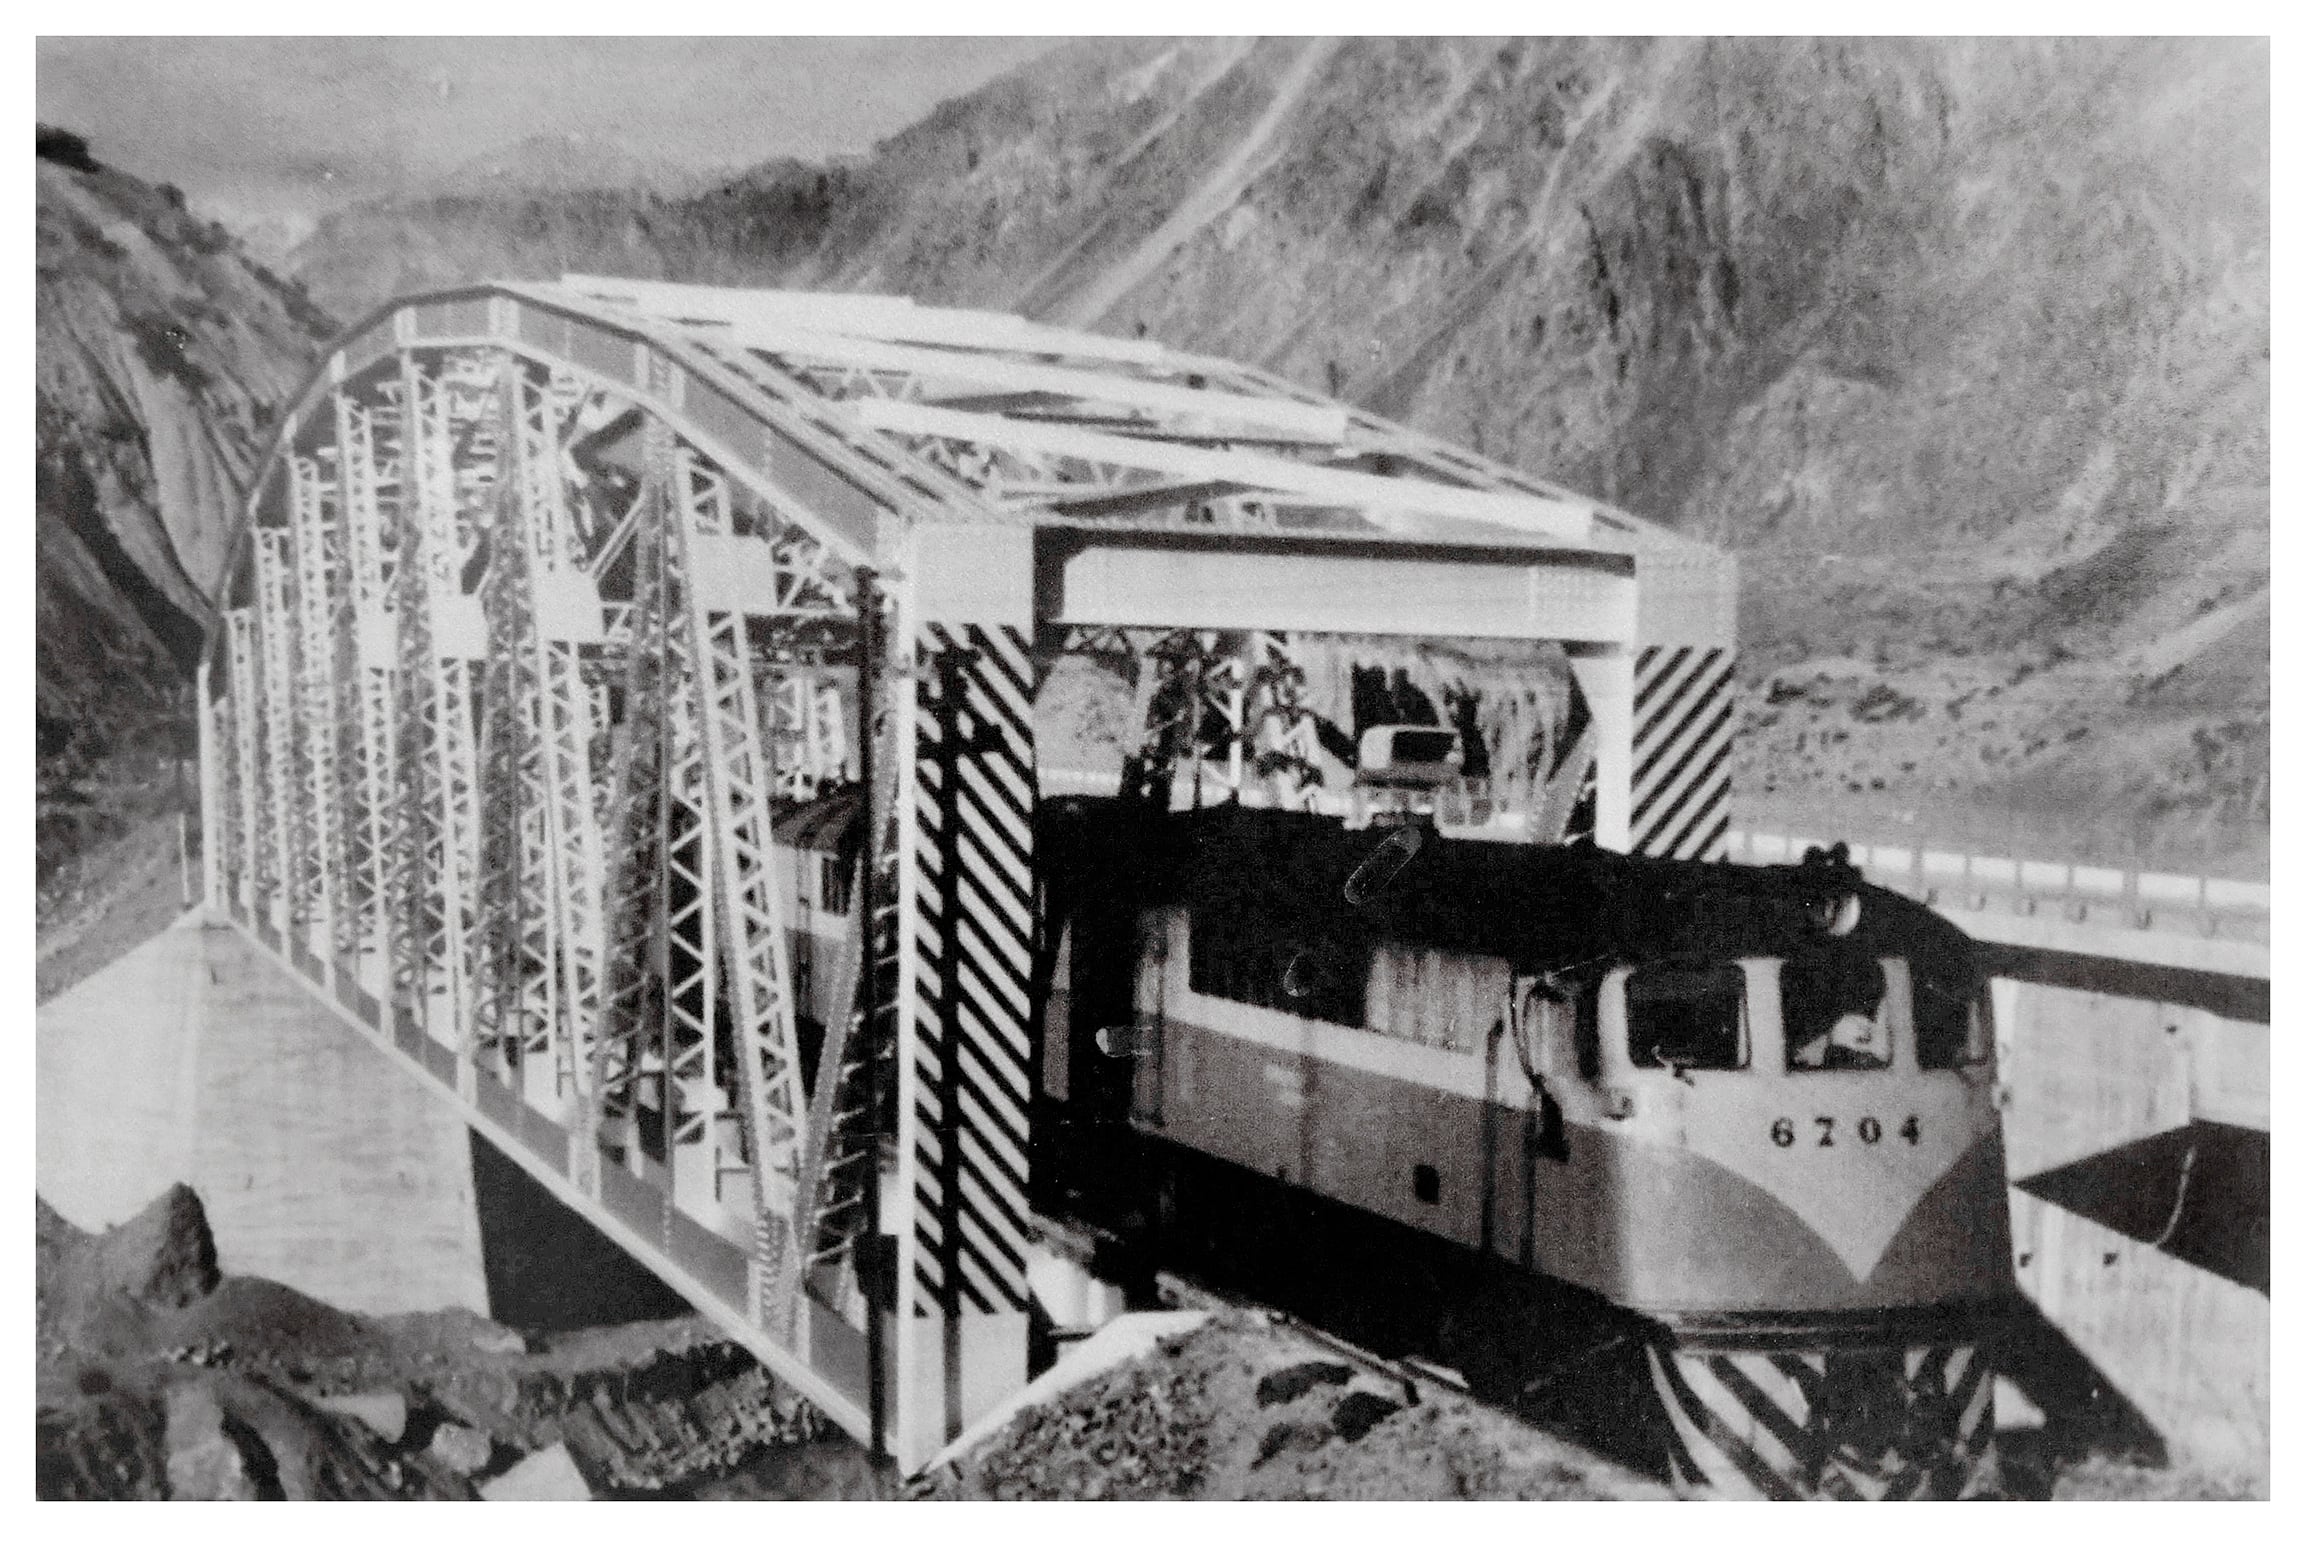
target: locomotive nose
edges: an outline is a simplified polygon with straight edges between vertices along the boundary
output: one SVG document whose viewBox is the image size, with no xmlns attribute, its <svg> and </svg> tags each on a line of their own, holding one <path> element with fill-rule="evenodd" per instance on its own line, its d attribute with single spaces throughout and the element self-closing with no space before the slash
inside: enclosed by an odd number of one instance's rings
<svg viewBox="0 0 2300 1555">
<path fill-rule="evenodd" d="M 1898 1341 L 1879 1336 L 1813 1336 L 1742 1345 L 1699 1337 L 1651 1344 L 1646 1352 L 1653 1385 L 1671 1427 L 1671 1473 L 1678 1485 L 1741 1498 L 1866 1500 L 1961 1499 L 1986 1490 L 1992 1474 L 1994 1369 L 1985 1345 L 1973 1339 Z"/>
</svg>

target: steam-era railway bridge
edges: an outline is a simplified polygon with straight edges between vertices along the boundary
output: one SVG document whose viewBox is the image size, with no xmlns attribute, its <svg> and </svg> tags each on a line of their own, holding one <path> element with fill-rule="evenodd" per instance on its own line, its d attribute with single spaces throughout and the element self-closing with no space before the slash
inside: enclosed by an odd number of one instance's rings
<svg viewBox="0 0 2300 1555">
<path fill-rule="evenodd" d="M 1735 572 L 1724 554 L 1238 364 L 981 313 L 880 298 L 744 292 L 568 276 L 558 285 L 481 285 L 395 303 L 352 330 L 286 416 L 253 489 L 200 691 L 207 899 L 461 1107 L 477 1128 L 853 1430 L 913 1469 L 1025 1381 L 1039 916 L 1033 809 L 1069 779 L 1041 753 L 1046 665 L 1080 646 L 1189 659 L 1206 706 L 1175 802 L 1312 803 L 1257 776 L 1247 689 L 1300 638 L 1470 639 L 1550 645 L 1586 709 L 1571 768 L 1593 840 L 1623 851 L 1718 858 L 1726 848 Z M 834 800 L 862 810 L 861 860 L 787 846 Z M 1499 836 L 1555 822 L 1553 796 L 1496 790 L 1475 819 Z"/>
<path fill-rule="evenodd" d="M 1239 365 L 899 299 L 749 293 L 573 278 L 558 286 L 483 286 L 397 303 L 352 332 L 286 418 L 252 495 L 202 698 L 209 898 L 456 1095 L 486 1130 L 860 1435 L 879 1417 L 897 1459 L 912 1466 L 1024 1378 L 1033 952 L 1034 694 L 1042 651 L 1084 633 L 1253 657 L 1293 632 L 1539 639 L 1560 643 L 1589 702 L 1595 835 L 1610 846 L 1713 853 L 1722 845 L 1734 578 L 1725 556 Z M 823 901 L 847 882 L 790 879 L 773 846 L 780 813 L 833 787 L 863 794 L 871 840 L 851 885 L 869 932 L 830 941 Z M 834 1013 L 804 1033 L 793 979 L 818 979 Z M 1235 750 L 1200 782 L 1242 782 Z"/>
</svg>

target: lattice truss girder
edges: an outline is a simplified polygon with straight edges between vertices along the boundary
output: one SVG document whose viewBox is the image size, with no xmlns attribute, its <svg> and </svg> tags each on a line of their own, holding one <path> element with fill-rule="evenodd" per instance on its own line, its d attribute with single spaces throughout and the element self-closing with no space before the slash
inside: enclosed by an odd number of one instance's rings
<svg viewBox="0 0 2300 1555">
<path fill-rule="evenodd" d="M 456 1046 L 467 1031 L 473 999 L 472 928 L 478 840 L 478 778 L 472 703 L 473 661 L 451 626 L 475 539 L 463 518 L 464 463 L 479 457 L 483 402 L 457 391 L 455 364 L 424 360 L 410 352 L 400 360 L 398 403 L 401 411 L 403 504 L 391 595 L 397 633 L 396 799 L 400 815 L 390 876 L 399 889 L 392 915 L 393 1001 Z"/>
<path fill-rule="evenodd" d="M 481 950 L 475 1014 L 478 1041 L 496 1074 L 517 1081 L 529 1053 L 550 1053 L 562 1017 L 554 971 L 558 949 L 553 897 L 547 740 L 540 723 L 543 702 L 535 572 L 545 545 L 535 533 L 549 518 L 535 510 L 533 489 L 524 467 L 520 384 L 511 361 L 499 361 L 498 450 L 509 450 L 509 479 L 499 466 L 485 537 L 487 569 L 481 592 L 487 636 L 482 685 L 479 909 Z"/>
<path fill-rule="evenodd" d="M 223 856 L 224 872 L 230 899 L 251 919 L 265 911 L 261 881 L 268 856 L 260 719 L 262 692 L 259 678 L 255 607 L 243 605 L 228 607 L 223 614 L 226 677 L 223 701 L 228 708 L 228 718 L 222 721 L 231 749 L 231 811 L 234 821 Z"/>
<path fill-rule="evenodd" d="M 297 763 L 294 616 L 288 531 L 266 527 L 254 535 L 253 571 L 256 600 L 254 608 L 262 737 L 262 783 L 266 831 L 258 857 L 257 884 L 264 918 L 283 936 L 296 932 L 304 856 L 300 830 L 302 788 Z"/>
<path fill-rule="evenodd" d="M 747 614 L 689 595 L 684 614 L 698 705 L 701 754 L 716 846 L 713 872 L 734 1025 L 762 1262 L 781 1259 L 783 1243 L 769 1228 L 791 1212 L 803 1102 L 786 941 L 780 918 L 770 805 L 776 786 L 754 676 Z M 733 534 L 730 492 L 726 479 L 684 450 L 673 459 L 673 549 L 693 582 L 705 540 Z"/>
<path fill-rule="evenodd" d="M 365 982 L 387 971 L 391 949 L 391 905 L 399 888 L 394 876 L 399 816 L 393 793 L 396 762 L 394 628 L 390 605 L 401 500 L 400 482 L 403 447 L 397 403 L 387 398 L 370 403 L 340 389 L 333 397 L 336 441 L 318 459 L 323 470 L 332 466 L 342 517 L 340 549 L 345 568 L 332 622 L 336 688 L 351 703 L 339 726 L 336 784 L 344 806 L 344 914 L 337 926 L 337 956 Z"/>
<path fill-rule="evenodd" d="M 864 1162 L 876 1159 L 857 1079 L 872 1045 L 847 1038 L 870 1023 L 859 963 L 834 974 L 841 1010 L 825 1040 L 818 1094 L 804 1086 L 773 827 L 776 805 L 854 779 L 854 591 L 845 562 L 803 522 L 732 482 L 705 453 L 618 392 L 493 349 L 404 350 L 390 369 L 339 383 L 324 417 L 286 451 L 284 495 L 257 520 L 247 594 L 224 612 L 224 678 L 215 702 L 226 892 L 459 1057 L 466 1087 L 487 1073 L 576 1132 L 575 1171 L 594 1186 L 605 1159 L 637 1174 L 708 1173 L 708 1195 L 751 1231 L 755 1302 L 761 1320 L 791 1332 L 804 1290 L 849 1309 L 859 1297 L 851 1259 Z"/>
</svg>

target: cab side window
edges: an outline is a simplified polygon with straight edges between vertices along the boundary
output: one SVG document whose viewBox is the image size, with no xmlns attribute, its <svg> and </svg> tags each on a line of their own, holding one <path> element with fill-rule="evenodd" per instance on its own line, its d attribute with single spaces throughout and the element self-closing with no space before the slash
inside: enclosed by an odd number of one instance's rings
<svg viewBox="0 0 2300 1555">
<path fill-rule="evenodd" d="M 1984 1062 L 1989 1055 L 1989 1009 L 1984 985 L 1976 979 L 1959 978 L 1923 965 L 1912 965 L 1910 978 L 1917 1061 L 1923 1069 L 1943 1069 Z"/>
<path fill-rule="evenodd" d="M 1736 962 L 1701 962 L 1654 963 L 1634 971 L 1624 983 L 1629 1054 L 1634 1065 L 1647 1068 L 1736 1069 L 1747 1064 L 1747 1000 L 1744 974 Z"/>
</svg>

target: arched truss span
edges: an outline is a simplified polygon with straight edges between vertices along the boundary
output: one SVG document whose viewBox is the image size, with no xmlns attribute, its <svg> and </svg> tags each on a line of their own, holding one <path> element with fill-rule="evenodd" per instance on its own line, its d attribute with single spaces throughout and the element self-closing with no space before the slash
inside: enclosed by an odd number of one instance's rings
<svg viewBox="0 0 2300 1555">
<path fill-rule="evenodd" d="M 593 1195 L 614 1195 L 644 1233 L 714 1249 L 726 1303 L 783 1344 L 801 1344 L 807 1297 L 852 1317 L 860 1300 L 852 1264 L 854 1099 L 840 1090 L 859 1065 L 846 1029 L 802 1032 L 786 935 L 796 883 L 780 878 L 772 838 L 777 811 L 856 780 L 857 577 L 885 525 L 932 506 L 939 520 L 1011 524 L 934 466 L 856 446 L 762 370 L 750 384 L 626 323 L 493 288 L 401 303 L 352 332 L 286 418 L 255 485 L 209 661 L 211 896 Z"/>
</svg>

